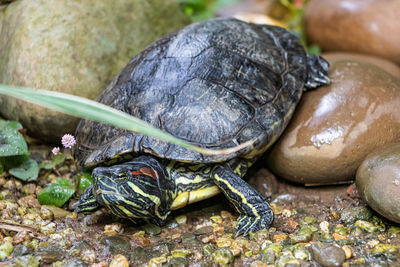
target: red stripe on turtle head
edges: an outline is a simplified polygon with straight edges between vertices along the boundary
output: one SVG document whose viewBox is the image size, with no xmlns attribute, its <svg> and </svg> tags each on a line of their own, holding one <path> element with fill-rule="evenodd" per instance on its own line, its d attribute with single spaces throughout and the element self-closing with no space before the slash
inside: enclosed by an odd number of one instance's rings
<svg viewBox="0 0 400 267">
<path fill-rule="evenodd" d="M 132 171 L 132 175 L 138 175 L 142 174 L 150 177 L 156 180 L 160 177 L 159 176 L 157 172 L 151 168 L 145 167 L 143 167 L 138 170 Z"/>
</svg>

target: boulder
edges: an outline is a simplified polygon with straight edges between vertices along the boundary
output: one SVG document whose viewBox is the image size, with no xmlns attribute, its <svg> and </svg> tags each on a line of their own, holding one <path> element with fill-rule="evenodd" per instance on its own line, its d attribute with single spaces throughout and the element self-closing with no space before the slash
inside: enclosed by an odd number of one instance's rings
<svg viewBox="0 0 400 267">
<path fill-rule="evenodd" d="M 368 204 L 372 208 L 386 218 L 395 222 L 400 223 L 400 143 L 391 144 L 376 150 L 367 156 L 358 169 L 356 176 L 356 185 L 361 196 Z"/>
<path fill-rule="evenodd" d="M 399 19 L 400 1 L 390 0 L 323 0 L 312 0 L 307 6 L 305 19 L 306 25 L 306 32 L 310 42 L 319 45 L 323 51 L 343 51 L 363 53 L 380 56 L 400 64 L 400 26 Z"/>
<path fill-rule="evenodd" d="M 400 112 L 398 112 L 400 104 L 400 80 L 388 72 L 398 73 L 397 67 L 390 64 L 385 66 L 396 67 L 387 71 L 377 65 L 371 63 L 370 58 L 362 58 L 345 59 L 341 56 L 327 55 L 331 64 L 329 72 L 332 84 L 305 93 L 296 110 L 293 118 L 286 130 L 267 157 L 267 164 L 274 173 L 291 181 L 304 184 L 332 184 L 346 182 L 353 180 L 357 169 L 366 155 L 380 146 L 400 140 Z"/>
<path fill-rule="evenodd" d="M 48 0 L 20 0 L 0 7 L 0 83 L 18 86 L 38 88 L 68 93 L 94 99 L 131 59 L 146 46 L 166 33 L 184 26 L 188 21 L 187 17 L 181 12 L 176 2 L 160 0 L 87 0 L 83 1 L 73 0 L 66 1 Z M 7 119 L 20 121 L 30 134 L 44 141 L 55 142 L 65 133 L 73 133 L 78 119 L 12 98 L 0 96 L 0 114 Z"/>
</svg>

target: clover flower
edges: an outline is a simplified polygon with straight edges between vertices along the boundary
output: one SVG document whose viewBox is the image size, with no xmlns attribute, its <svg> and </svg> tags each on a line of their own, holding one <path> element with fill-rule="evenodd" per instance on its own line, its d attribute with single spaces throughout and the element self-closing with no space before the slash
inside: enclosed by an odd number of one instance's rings
<svg viewBox="0 0 400 267">
<path fill-rule="evenodd" d="M 60 152 L 60 148 L 59 147 L 55 147 L 50 151 L 54 154 L 52 155 L 56 155 Z"/>
<path fill-rule="evenodd" d="M 71 149 L 76 143 L 75 137 L 73 135 L 69 134 L 65 134 L 62 138 L 61 141 L 62 145 L 66 148 L 70 148 Z"/>
</svg>

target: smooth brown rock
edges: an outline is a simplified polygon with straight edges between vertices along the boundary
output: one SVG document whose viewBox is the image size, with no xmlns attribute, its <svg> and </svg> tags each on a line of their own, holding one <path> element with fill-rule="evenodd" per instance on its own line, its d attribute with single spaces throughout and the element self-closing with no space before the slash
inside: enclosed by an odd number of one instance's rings
<svg viewBox="0 0 400 267">
<path fill-rule="evenodd" d="M 356 179 L 357 188 L 362 198 L 376 211 L 385 217 L 395 222 L 400 223 L 400 143 L 388 145 L 377 150 L 368 155 L 362 163 L 357 172 Z"/>
<path fill-rule="evenodd" d="M 385 59 L 374 56 L 362 54 L 353 53 L 339 52 L 326 52 L 328 53 L 323 53 L 322 56 L 332 64 L 337 61 L 350 60 L 354 61 L 367 63 L 375 65 L 387 72 L 400 79 L 400 67 L 392 62 Z"/>
<path fill-rule="evenodd" d="M 311 184 L 332 184 L 353 180 L 357 169 L 367 154 L 380 146 L 400 140 L 400 80 L 377 66 L 365 62 L 345 60 L 330 58 L 331 64 L 329 75 L 332 81 L 331 85 L 305 93 L 299 105 L 291 122 L 278 142 L 272 149 L 267 158 L 267 163 L 271 171 L 282 177 L 298 183 Z"/>
<path fill-rule="evenodd" d="M 312 0 L 309 4 L 306 11 L 306 31 L 310 41 L 320 46 L 323 51 L 343 51 L 365 53 L 380 56 L 400 64 L 400 26 L 399 19 L 400 1 L 396 0 Z"/>
</svg>

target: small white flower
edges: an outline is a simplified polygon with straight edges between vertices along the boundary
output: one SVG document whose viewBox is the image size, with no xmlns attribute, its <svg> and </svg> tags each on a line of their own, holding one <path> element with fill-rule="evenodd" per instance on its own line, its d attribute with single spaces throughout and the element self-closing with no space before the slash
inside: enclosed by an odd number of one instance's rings
<svg viewBox="0 0 400 267">
<path fill-rule="evenodd" d="M 73 135 L 69 134 L 65 134 L 62 138 L 61 141 L 62 145 L 66 148 L 72 148 L 76 143 L 75 137 Z"/>
<path fill-rule="evenodd" d="M 59 147 L 55 147 L 50 151 L 55 155 L 56 155 L 60 152 L 60 148 Z"/>
</svg>

